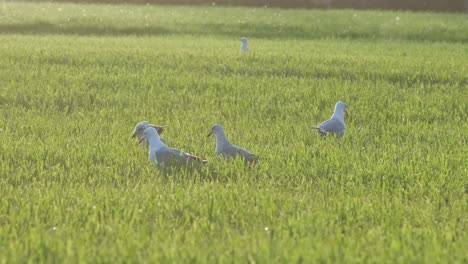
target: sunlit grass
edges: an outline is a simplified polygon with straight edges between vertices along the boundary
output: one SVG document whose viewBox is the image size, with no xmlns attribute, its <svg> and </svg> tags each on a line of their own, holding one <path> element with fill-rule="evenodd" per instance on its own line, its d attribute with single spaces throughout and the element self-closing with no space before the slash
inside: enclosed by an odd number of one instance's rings
<svg viewBox="0 0 468 264">
<path fill-rule="evenodd" d="M 0 18 L 0 188 L 0 259 L 6 263 L 31 262 L 283 262 L 423 262 L 461 263 L 467 261 L 467 123 L 467 27 L 465 15 L 418 13 L 218 8 L 3 3 Z M 210 165 L 199 172 L 164 175 L 147 161 L 147 152 L 130 139 L 133 126 L 142 119 L 167 127 L 164 137 L 168 145 L 208 158 Z M 213 123 L 222 123 L 231 141 L 260 155 L 260 163 L 249 169 L 240 161 L 226 162 L 214 155 L 215 139 L 206 137 Z M 323 139 L 309 127 L 329 118 L 338 99 L 348 103 L 347 131 L 342 139 Z M 242 35 L 249 37 L 251 54 L 238 54 Z"/>
</svg>

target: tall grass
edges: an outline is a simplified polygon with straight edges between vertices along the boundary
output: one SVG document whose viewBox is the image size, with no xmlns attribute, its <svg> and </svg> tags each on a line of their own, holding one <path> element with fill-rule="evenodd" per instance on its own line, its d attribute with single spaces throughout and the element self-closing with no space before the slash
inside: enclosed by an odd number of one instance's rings
<svg viewBox="0 0 468 264">
<path fill-rule="evenodd" d="M 161 7 L 3 3 L 0 18 L 0 160 L 0 258 L 2 262 L 341 262 L 417 262 L 462 263 L 467 261 L 467 112 L 467 25 L 462 15 L 343 11 L 298 11 L 275 9 Z M 168 145 L 208 158 L 210 165 L 201 171 L 164 175 L 147 161 L 147 152 L 130 139 L 133 126 L 142 119 L 167 126 L 164 136 Z M 214 155 L 214 139 L 205 137 L 213 123 L 222 123 L 231 142 L 249 149 L 261 157 L 259 164 L 251 168 L 238 161 L 226 162 Z M 309 127 L 329 118 L 338 99 L 349 104 L 348 128 L 343 139 L 323 139 Z M 249 37 L 252 53 L 238 54 L 241 35 Z"/>
</svg>

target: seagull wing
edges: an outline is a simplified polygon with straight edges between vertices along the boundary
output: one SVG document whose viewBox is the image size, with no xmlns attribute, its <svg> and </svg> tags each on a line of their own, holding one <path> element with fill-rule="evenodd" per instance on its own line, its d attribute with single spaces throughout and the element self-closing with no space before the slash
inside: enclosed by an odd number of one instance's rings
<svg viewBox="0 0 468 264">
<path fill-rule="evenodd" d="M 171 148 L 165 148 L 155 153 L 159 164 L 161 164 L 161 166 L 172 165 L 190 165 L 194 163 L 203 163 L 201 164 L 207 163 L 207 161 L 201 158 L 191 154 L 183 152 L 177 149 Z"/>
<path fill-rule="evenodd" d="M 248 161 L 255 161 L 259 158 L 256 156 L 251 152 L 245 149 L 234 145 L 230 145 L 224 149 L 223 154 L 224 158 L 235 158 L 239 157 L 243 158 Z"/>
<path fill-rule="evenodd" d="M 199 162 L 204 164 L 208 162 L 207 161 L 200 157 L 187 153 L 183 153 L 182 155 L 185 159 Z"/>
<path fill-rule="evenodd" d="M 345 124 L 341 121 L 337 119 L 329 119 L 321 124 L 318 128 L 319 132 L 324 133 L 340 133 L 344 131 L 345 129 Z"/>
</svg>

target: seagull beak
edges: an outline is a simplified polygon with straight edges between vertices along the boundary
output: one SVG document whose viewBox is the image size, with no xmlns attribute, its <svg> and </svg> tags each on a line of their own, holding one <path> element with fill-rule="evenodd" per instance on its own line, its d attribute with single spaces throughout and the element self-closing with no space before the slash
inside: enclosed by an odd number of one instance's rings
<svg viewBox="0 0 468 264">
<path fill-rule="evenodd" d="M 349 112 L 346 110 L 345 109 L 345 114 L 348 116 L 350 116 Z"/>
<path fill-rule="evenodd" d="M 207 137 L 210 137 L 213 133 L 213 131 L 210 131 Z"/>
<path fill-rule="evenodd" d="M 135 138 L 136 134 L 137 133 L 133 133 L 132 137 L 130 138 Z"/>
<path fill-rule="evenodd" d="M 141 144 L 145 139 L 145 137 L 141 137 L 143 138 L 139 139 L 139 144 Z"/>
</svg>

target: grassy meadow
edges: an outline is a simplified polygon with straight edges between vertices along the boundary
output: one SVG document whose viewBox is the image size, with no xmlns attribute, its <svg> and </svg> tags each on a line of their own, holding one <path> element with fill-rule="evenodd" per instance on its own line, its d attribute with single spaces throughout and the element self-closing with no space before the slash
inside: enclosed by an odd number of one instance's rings
<svg viewBox="0 0 468 264">
<path fill-rule="evenodd" d="M 209 262 L 296 263 L 468 263 L 468 122 L 468 21 L 465 14 L 338 10 L 291 10 L 260 8 L 179 7 L 137 5 L 93 5 L 1 2 L 0 11 L 0 263 L 205 263 Z M 135 123 L 143 120 L 168 127 L 162 136 L 168 145 L 207 158 L 210 164 L 200 171 L 164 174 L 148 162 L 148 151 L 130 139 Z M 227 162 L 215 156 L 215 140 L 206 136 L 214 123 L 223 123 L 228 139 L 260 156 L 257 166 L 247 167 L 240 161 Z M 346 101 L 350 115 L 345 118 L 347 129 L 344 137 L 322 139 L 311 127 L 330 117 L 337 100 Z M 239 54 L 240 36 L 248 36 L 251 53 Z"/>
</svg>

